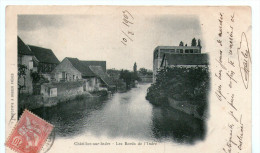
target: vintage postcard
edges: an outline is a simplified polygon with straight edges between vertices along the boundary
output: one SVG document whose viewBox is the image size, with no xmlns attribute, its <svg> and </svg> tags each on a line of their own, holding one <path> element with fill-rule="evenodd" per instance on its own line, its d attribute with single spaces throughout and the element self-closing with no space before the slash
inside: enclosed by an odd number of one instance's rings
<svg viewBox="0 0 260 153">
<path fill-rule="evenodd" d="M 7 6 L 6 11 L 6 128 L 6 139 L 14 138 L 6 143 L 6 153 L 17 152 L 105 153 L 173 153 L 247 153 L 251 152 L 251 129 L 252 125 L 251 114 L 251 76 L 252 72 L 251 65 L 252 41 L 251 8 L 247 6 Z M 22 117 L 23 112 L 31 114 L 38 120 L 37 125 L 51 127 L 43 136 L 44 140 L 39 140 L 40 146 L 35 135 L 21 141 L 21 135 L 41 134 L 36 130 L 32 133 L 19 124 L 27 122 Z M 13 144 L 23 149 L 18 150 L 8 148 Z M 27 149 L 27 144 L 35 150 Z M 17 130 L 14 136 L 11 132 Z"/>
</svg>

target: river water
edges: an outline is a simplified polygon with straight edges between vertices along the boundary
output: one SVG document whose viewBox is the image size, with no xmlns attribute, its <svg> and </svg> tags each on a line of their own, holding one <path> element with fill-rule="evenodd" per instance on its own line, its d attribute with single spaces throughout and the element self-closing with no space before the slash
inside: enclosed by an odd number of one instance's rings
<svg viewBox="0 0 260 153">
<path fill-rule="evenodd" d="M 125 93 L 116 93 L 109 97 L 91 98 L 81 100 L 77 100 L 59 104 L 53 107 L 46 107 L 33 110 L 31 111 L 54 125 L 55 127 L 56 139 L 65 139 L 85 137 L 91 134 L 98 137 L 103 136 L 111 138 L 131 138 L 141 140 L 159 141 L 160 142 L 165 141 L 175 143 L 180 143 L 193 144 L 198 140 L 203 140 L 205 135 L 205 129 L 204 122 L 191 116 L 177 110 L 170 108 L 162 108 L 156 107 L 149 103 L 145 98 L 147 89 L 151 84 L 144 84 L 132 89 Z"/>
</svg>

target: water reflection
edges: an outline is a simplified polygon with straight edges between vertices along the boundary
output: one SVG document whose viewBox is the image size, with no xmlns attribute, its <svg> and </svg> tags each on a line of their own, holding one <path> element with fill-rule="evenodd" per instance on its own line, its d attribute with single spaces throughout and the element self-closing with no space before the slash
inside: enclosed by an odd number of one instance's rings
<svg viewBox="0 0 260 153">
<path fill-rule="evenodd" d="M 145 99 L 146 91 L 150 84 L 141 85 L 125 93 L 117 93 L 109 98 L 94 98 L 64 103 L 58 105 L 54 107 L 46 108 L 41 108 L 33 110 L 33 112 L 51 123 L 55 126 L 57 139 L 66 139 L 74 137 L 85 137 L 89 135 L 113 137 L 121 137 L 143 139 L 157 141 L 168 141 L 191 144 L 198 140 L 204 139 L 205 131 L 204 122 L 186 114 L 173 109 L 165 108 L 158 108 L 153 106 Z"/>
<path fill-rule="evenodd" d="M 203 140 L 205 136 L 205 128 L 204 121 L 195 118 L 191 116 L 177 110 L 170 108 L 154 108 L 153 111 L 153 134 L 155 138 L 159 141 L 167 141 L 172 140 L 178 143 L 185 143 L 192 144 L 196 142 L 198 140 Z"/>
<path fill-rule="evenodd" d="M 61 103 L 56 106 L 52 107 L 45 107 L 33 110 L 31 111 L 46 120 L 55 126 L 56 134 L 59 137 L 71 137 L 76 136 L 82 133 L 87 125 L 88 123 L 84 121 L 90 116 L 93 111 L 102 109 L 103 105 L 104 107 L 105 98 L 91 98 L 86 101 L 80 100 L 82 101 L 75 101 L 71 102 Z"/>
</svg>

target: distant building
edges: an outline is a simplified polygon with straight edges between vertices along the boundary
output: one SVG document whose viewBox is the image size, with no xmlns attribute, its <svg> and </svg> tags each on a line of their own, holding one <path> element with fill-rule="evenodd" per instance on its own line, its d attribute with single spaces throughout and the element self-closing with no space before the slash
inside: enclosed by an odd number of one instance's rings
<svg viewBox="0 0 260 153">
<path fill-rule="evenodd" d="M 202 54 L 201 51 L 201 47 L 197 46 L 159 46 L 155 48 L 153 58 L 153 82 L 155 82 L 156 78 L 157 71 L 158 71 L 162 68 L 174 66 L 188 67 L 197 66 L 203 66 L 208 65 L 208 55 L 206 54 Z"/>
<path fill-rule="evenodd" d="M 71 58 L 67 57 L 62 60 L 62 61 L 52 72 L 52 79 L 57 82 L 68 82 L 84 80 L 85 82 L 83 86 L 83 90 L 86 91 L 90 91 L 106 89 L 110 87 L 112 85 L 107 74 L 106 73 L 106 62 L 104 61 L 81 61 L 76 58 Z"/>
<path fill-rule="evenodd" d="M 34 66 L 33 61 L 34 55 L 29 46 L 24 43 L 18 35 L 17 39 L 17 43 L 18 57 L 18 71 L 21 66 L 26 66 L 25 75 L 18 78 L 18 89 L 20 86 L 20 91 L 21 93 L 25 93 L 32 94 L 33 90 L 32 79 L 30 75 L 30 71 L 33 70 L 34 70 Z"/>
<path fill-rule="evenodd" d="M 49 80 L 50 80 L 50 74 L 56 66 L 60 63 L 59 61 L 51 49 L 44 48 L 30 45 L 29 46 L 35 57 L 34 62 L 37 67 L 37 71 L 41 74 L 46 78 Z"/>
</svg>

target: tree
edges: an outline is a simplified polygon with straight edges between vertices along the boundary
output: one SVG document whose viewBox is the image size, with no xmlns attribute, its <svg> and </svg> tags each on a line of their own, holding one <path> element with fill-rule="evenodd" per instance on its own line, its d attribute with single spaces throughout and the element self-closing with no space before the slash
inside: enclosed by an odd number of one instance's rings
<svg viewBox="0 0 260 153">
<path fill-rule="evenodd" d="M 134 73 L 138 72 L 137 71 L 137 65 L 135 61 L 133 68 Z"/>
<path fill-rule="evenodd" d="M 140 79 L 137 74 L 137 72 L 135 73 L 136 72 L 131 72 L 127 70 L 122 70 L 121 69 L 119 78 L 123 80 L 126 84 L 126 88 L 129 89 L 130 89 L 131 85 L 130 87 L 131 83 L 134 83 L 135 80 L 140 80 Z"/>
<path fill-rule="evenodd" d="M 198 45 L 197 46 L 201 48 L 202 48 L 201 44 L 201 40 L 199 38 L 198 40 Z"/>
<path fill-rule="evenodd" d="M 132 80 L 131 76 L 131 72 L 127 70 L 121 70 L 120 75 L 120 77 L 118 78 L 122 79 L 123 79 L 123 80 L 126 84 L 126 88 L 129 89 L 130 87 L 131 82 Z"/>
<path fill-rule="evenodd" d="M 191 44 L 191 46 L 197 46 L 197 42 L 195 38 L 193 38 Z"/>
<path fill-rule="evenodd" d="M 179 44 L 179 46 L 184 46 L 184 43 L 181 41 Z"/>
<path fill-rule="evenodd" d="M 37 83 L 41 78 L 41 77 L 38 72 L 35 72 L 31 71 L 30 76 L 31 74 L 32 82 L 33 83 Z"/>
<path fill-rule="evenodd" d="M 147 74 L 148 70 L 144 68 L 140 68 L 139 70 L 140 74 L 145 75 Z"/>
<path fill-rule="evenodd" d="M 48 79 L 43 76 L 44 75 L 39 74 L 39 72 L 33 71 L 31 69 L 30 75 L 32 79 L 32 83 L 35 84 L 40 83 L 38 84 L 47 83 L 49 82 Z"/>
</svg>

